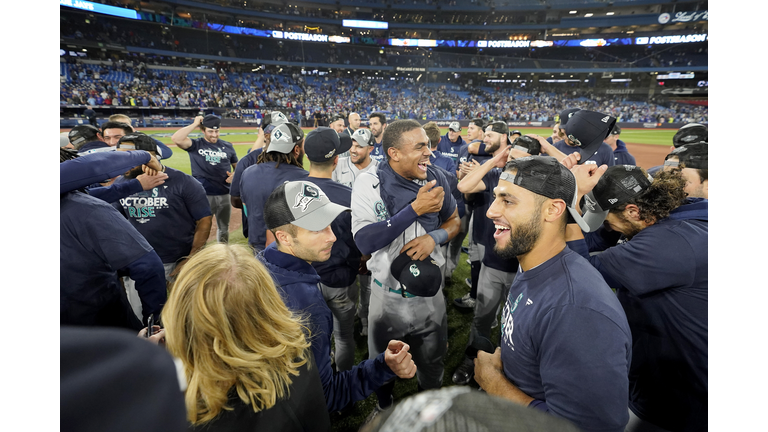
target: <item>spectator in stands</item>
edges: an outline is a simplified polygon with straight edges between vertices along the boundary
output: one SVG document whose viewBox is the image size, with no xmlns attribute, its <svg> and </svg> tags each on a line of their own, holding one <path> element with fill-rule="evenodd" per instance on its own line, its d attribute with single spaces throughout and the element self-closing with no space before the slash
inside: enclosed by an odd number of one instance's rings
<svg viewBox="0 0 768 432">
<path fill-rule="evenodd" d="M 229 192 L 231 179 L 237 164 L 238 158 L 232 144 L 219 138 L 220 118 L 214 115 L 197 116 L 192 124 L 177 131 L 171 137 L 173 143 L 189 153 L 192 176 L 202 184 L 206 191 L 211 211 L 216 219 L 217 227 L 217 240 L 224 243 L 228 242 L 231 208 Z M 187 136 L 198 127 L 203 133 L 203 137 L 191 139 Z"/>
<path fill-rule="evenodd" d="M 619 137 L 621 130 L 617 123 L 613 128 L 604 142 L 610 146 L 613 151 L 615 165 L 636 165 L 636 160 L 629 152 L 625 144 Z"/>
<path fill-rule="evenodd" d="M 264 430 L 330 431 L 330 420 L 326 407 L 316 402 L 324 397 L 318 369 L 303 328 L 308 323 L 284 304 L 269 273 L 248 248 L 238 245 L 217 244 L 208 247 L 190 259 L 189 264 L 182 269 L 164 311 L 168 351 L 183 363 L 187 385 L 185 400 L 188 419 L 194 430 L 222 431 L 227 430 Z"/>
</svg>

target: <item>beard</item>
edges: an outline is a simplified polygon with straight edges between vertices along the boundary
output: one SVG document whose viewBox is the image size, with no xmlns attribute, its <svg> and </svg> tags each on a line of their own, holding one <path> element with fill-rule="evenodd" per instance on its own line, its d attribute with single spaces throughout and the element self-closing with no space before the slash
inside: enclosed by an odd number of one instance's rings
<svg viewBox="0 0 768 432">
<path fill-rule="evenodd" d="M 515 228 L 513 232 L 511 228 L 508 242 L 506 246 L 500 248 L 497 243 L 494 247 L 494 252 L 503 259 L 508 260 L 514 259 L 531 251 L 540 237 L 542 227 L 541 220 L 541 210 L 539 207 L 526 223 Z"/>
</svg>

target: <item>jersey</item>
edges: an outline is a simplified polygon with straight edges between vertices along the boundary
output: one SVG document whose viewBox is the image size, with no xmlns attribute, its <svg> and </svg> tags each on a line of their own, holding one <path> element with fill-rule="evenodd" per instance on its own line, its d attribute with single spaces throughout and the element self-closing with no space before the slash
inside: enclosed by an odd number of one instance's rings
<svg viewBox="0 0 768 432">
<path fill-rule="evenodd" d="M 240 180 L 240 194 L 243 204 L 243 211 L 247 219 L 249 233 L 248 242 L 257 251 L 264 250 L 267 237 L 266 232 L 267 228 L 264 219 L 264 207 L 269 196 L 275 188 L 287 181 L 301 180 L 309 176 L 307 171 L 294 165 L 282 163 L 278 167 L 276 162 L 265 162 L 251 166 L 244 171 Z"/>
<path fill-rule="evenodd" d="M 375 172 L 378 165 L 379 161 L 375 159 L 371 159 L 369 165 L 362 169 L 360 169 L 352 162 L 350 157 L 340 158 L 340 159 L 332 174 L 332 179 L 335 181 L 351 188 L 359 175 L 365 172 Z"/>
<path fill-rule="evenodd" d="M 375 160 L 378 162 L 386 161 L 386 156 L 383 149 L 383 144 L 381 143 L 378 143 L 374 144 L 373 148 L 370 154 L 371 159 Z"/>
<path fill-rule="evenodd" d="M 235 150 L 231 143 L 220 139 L 214 144 L 209 142 L 203 138 L 191 139 L 192 144 L 183 150 L 188 152 L 190 159 L 192 176 L 200 182 L 206 191 L 206 195 L 224 195 L 229 193 L 230 186 L 226 181 L 228 176 L 227 173 L 232 171 L 232 164 L 236 164 L 238 160 Z"/>
<path fill-rule="evenodd" d="M 190 253 L 196 228 L 197 221 L 212 214 L 205 191 L 200 183 L 190 176 L 172 168 L 166 167 L 165 173 L 169 176 L 163 184 L 148 191 L 144 191 L 119 200 L 117 205 L 123 214 L 139 232 L 143 235 L 158 254 L 164 264 L 173 263 Z M 121 175 L 114 183 L 130 181 Z"/>
<path fill-rule="evenodd" d="M 623 432 L 628 419 L 629 366 L 631 357 L 632 337 L 626 317 L 619 301 L 597 271 L 581 256 L 566 247 L 559 254 L 528 271 L 518 271 L 503 309 L 501 335 L 501 358 L 505 377 L 523 392 L 535 399 L 532 406 L 571 421 L 582 430 Z"/>
<path fill-rule="evenodd" d="M 453 142 L 449 139 L 447 134 L 442 136 L 437 146 L 437 150 L 441 152 L 444 156 L 449 157 L 452 161 L 454 165 L 453 172 L 455 172 L 458 168 L 459 161 L 462 148 L 466 148 L 467 144 L 461 136 L 458 137 L 457 141 Z"/>
</svg>

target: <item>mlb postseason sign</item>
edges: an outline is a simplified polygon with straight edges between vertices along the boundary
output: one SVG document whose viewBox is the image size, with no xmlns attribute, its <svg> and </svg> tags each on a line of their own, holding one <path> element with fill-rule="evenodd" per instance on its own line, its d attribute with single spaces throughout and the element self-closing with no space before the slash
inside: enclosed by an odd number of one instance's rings
<svg viewBox="0 0 768 432">
<path fill-rule="evenodd" d="M 692 34 L 688 35 L 657 36 L 647 37 L 639 37 L 635 38 L 635 43 L 638 45 L 670 44 L 686 43 L 703 42 L 708 40 L 708 34 Z"/>
</svg>

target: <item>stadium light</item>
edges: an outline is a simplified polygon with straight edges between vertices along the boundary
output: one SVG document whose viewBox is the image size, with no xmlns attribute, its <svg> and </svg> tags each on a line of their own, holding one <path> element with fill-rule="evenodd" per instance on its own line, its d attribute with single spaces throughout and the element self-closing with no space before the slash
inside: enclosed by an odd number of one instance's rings
<svg viewBox="0 0 768 432">
<path fill-rule="evenodd" d="M 614 15 L 614 12 L 607 12 L 606 15 L 610 16 Z"/>
<path fill-rule="evenodd" d="M 575 14 L 578 12 L 574 10 L 575 11 L 570 11 L 569 14 Z"/>
<path fill-rule="evenodd" d="M 585 17 L 592 17 L 593 15 L 593 13 L 589 13 L 585 14 Z"/>
</svg>

